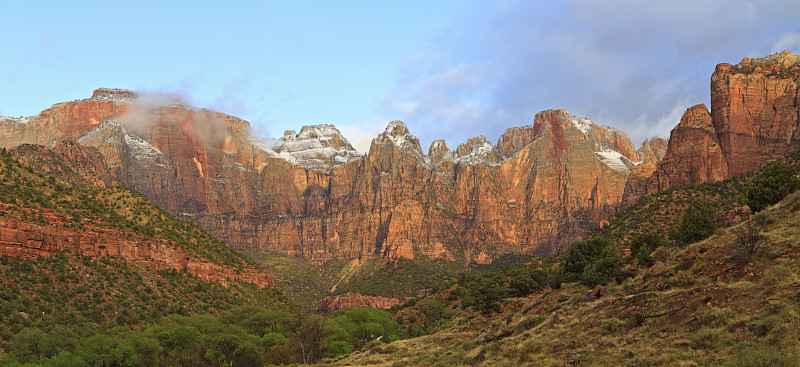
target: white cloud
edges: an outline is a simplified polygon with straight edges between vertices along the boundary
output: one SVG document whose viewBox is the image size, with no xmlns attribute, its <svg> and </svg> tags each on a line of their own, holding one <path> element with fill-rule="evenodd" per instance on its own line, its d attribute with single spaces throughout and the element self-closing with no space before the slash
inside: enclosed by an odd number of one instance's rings
<svg viewBox="0 0 800 367">
<path fill-rule="evenodd" d="M 773 45 L 772 50 L 774 52 L 779 52 L 785 50 L 789 50 L 795 53 L 800 53 L 800 32 L 792 32 L 784 35 Z"/>
<path fill-rule="evenodd" d="M 628 133 L 634 141 L 668 133 L 686 108 L 699 103 L 710 104 L 708 80 L 717 63 L 735 63 L 754 50 L 761 56 L 769 54 L 771 45 L 763 42 L 783 37 L 774 47 L 799 47 L 800 41 L 795 14 L 800 13 L 800 2 L 762 0 L 757 7 L 751 2 L 738 0 L 647 2 L 631 0 L 544 2 L 509 0 L 500 2 L 475 2 L 473 8 L 444 34 L 432 39 L 411 55 L 398 75 L 396 85 L 377 114 L 404 120 L 411 131 L 425 141 L 446 137 L 449 145 L 456 145 L 472 136 L 485 135 L 492 142 L 507 128 L 531 123 L 536 112 L 551 108 L 564 108 L 601 124 L 614 126 Z"/>
</svg>

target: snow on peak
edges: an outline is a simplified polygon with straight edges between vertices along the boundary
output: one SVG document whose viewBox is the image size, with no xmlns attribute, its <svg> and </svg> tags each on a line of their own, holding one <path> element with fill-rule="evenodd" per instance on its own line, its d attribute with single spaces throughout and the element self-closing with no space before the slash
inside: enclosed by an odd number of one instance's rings
<svg viewBox="0 0 800 367">
<path fill-rule="evenodd" d="M 280 139 L 269 139 L 252 141 L 253 145 L 275 157 L 283 159 L 293 164 L 312 170 L 327 172 L 334 168 L 355 160 L 363 158 L 362 154 L 356 151 L 347 140 L 334 125 L 321 124 L 319 125 L 304 126 L 298 134 L 293 130 L 287 130 Z"/>
<path fill-rule="evenodd" d="M 394 120 L 389 123 L 386 128 L 383 134 L 385 135 L 400 136 L 408 135 L 409 131 L 406 125 L 402 121 Z"/>
<path fill-rule="evenodd" d="M 592 121 L 588 119 L 580 117 L 575 116 L 570 114 L 569 117 L 570 122 L 576 127 L 585 135 L 592 129 L 594 125 Z"/>
<path fill-rule="evenodd" d="M 124 128 L 115 119 L 109 119 L 99 124 L 93 129 L 78 138 L 78 142 L 83 145 L 90 146 L 117 145 L 124 145 L 131 157 L 141 160 L 153 161 L 159 163 L 164 156 L 162 152 L 148 141 L 136 134 Z"/>
<path fill-rule="evenodd" d="M 93 92 L 91 99 L 94 100 L 101 100 L 119 102 L 130 102 L 137 98 L 137 93 L 133 91 L 124 89 L 108 88 L 99 88 Z"/>
<path fill-rule="evenodd" d="M 5 123 L 26 124 L 33 118 L 32 116 L 26 117 L 22 117 L 16 118 L 12 117 L 0 116 L 0 122 Z"/>
<path fill-rule="evenodd" d="M 488 142 L 484 136 L 479 136 L 469 139 L 466 143 L 459 145 L 457 152 L 457 156 L 453 161 L 458 164 L 471 165 L 481 164 L 488 165 L 499 165 L 495 156 L 494 147 Z"/>
<path fill-rule="evenodd" d="M 406 125 L 400 121 L 391 121 L 387 126 L 384 132 L 380 134 L 377 138 L 379 142 L 389 138 L 401 151 L 410 152 L 420 158 L 424 157 L 423 156 L 418 137 L 411 135 Z"/>
<path fill-rule="evenodd" d="M 149 142 L 148 141 L 129 131 L 125 130 L 124 140 L 131 155 L 141 160 L 157 161 L 158 157 L 163 157 L 163 153 Z"/>
</svg>

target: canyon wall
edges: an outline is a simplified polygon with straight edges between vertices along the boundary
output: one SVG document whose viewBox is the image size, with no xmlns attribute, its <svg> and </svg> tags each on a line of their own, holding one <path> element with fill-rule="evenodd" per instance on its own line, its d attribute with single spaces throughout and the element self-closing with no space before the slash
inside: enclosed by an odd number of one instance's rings
<svg viewBox="0 0 800 367">
<path fill-rule="evenodd" d="M 425 156 L 418 141 L 401 121 L 392 122 L 373 140 L 368 155 L 358 154 L 332 125 L 305 126 L 299 134 L 289 130 L 278 140 L 257 140 L 247 122 L 215 111 L 192 108 L 175 99 L 153 100 L 129 91 L 100 89 L 90 99 L 58 104 L 36 116 L 22 119 L 0 118 L 0 145 L 8 147 L 26 143 L 53 147 L 52 151 L 81 164 L 75 169 L 100 172 L 98 182 L 83 183 L 90 186 L 122 184 L 138 190 L 167 211 L 197 223 L 235 249 L 265 248 L 321 262 L 331 258 L 424 256 L 462 261 L 488 262 L 507 250 L 551 254 L 581 238 L 617 208 L 630 170 L 639 156 L 626 134 L 568 114 L 565 110 L 550 110 L 537 114 L 532 125 L 507 130 L 495 148 L 483 137 L 473 138 L 449 152 L 443 141 L 434 142 Z M 64 140 L 74 140 L 91 152 L 75 158 Z M 63 165 L 45 165 L 57 175 Z"/>
</svg>

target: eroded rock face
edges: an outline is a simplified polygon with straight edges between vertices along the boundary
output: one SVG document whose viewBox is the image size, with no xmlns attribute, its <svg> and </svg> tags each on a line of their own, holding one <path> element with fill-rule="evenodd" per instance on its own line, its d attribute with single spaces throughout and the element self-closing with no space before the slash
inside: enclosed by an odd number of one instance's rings
<svg viewBox="0 0 800 367">
<path fill-rule="evenodd" d="M 328 169 L 317 169 L 301 166 L 280 155 L 302 153 L 301 146 L 310 145 L 314 149 L 350 150 L 349 145 L 332 126 L 322 125 L 284 134 L 280 146 L 257 140 L 246 121 L 212 111 L 190 108 L 172 100 L 145 99 L 132 93 L 100 100 L 110 92 L 101 92 L 92 99 L 57 105 L 23 124 L 17 121 L 0 122 L 0 146 L 34 143 L 52 146 L 61 139 L 73 139 L 100 152 L 114 181 L 136 189 L 168 211 L 199 224 L 235 249 L 266 248 L 320 262 L 332 258 L 420 256 L 487 263 L 500 253 L 513 250 L 549 254 L 584 236 L 618 206 L 629 170 L 639 161 L 631 141 L 618 130 L 599 126 L 558 109 L 537 113 L 532 126 L 509 129 L 494 148 L 484 137 L 473 138 L 451 153 L 443 142 L 429 148 L 429 157 L 423 154 L 418 141 L 401 121 L 393 121 L 373 140 L 368 155 Z M 87 122 L 70 111 L 88 111 Z M 56 121 L 69 122 L 63 133 Z"/>
<path fill-rule="evenodd" d="M 635 170 L 632 174 L 626 188 L 626 194 L 622 204 L 626 206 L 634 203 L 640 197 L 676 186 L 684 184 L 695 184 L 719 181 L 729 177 L 727 162 L 716 136 L 711 116 L 705 105 L 700 104 L 687 109 L 683 115 L 679 124 L 671 131 L 667 153 L 660 162 L 655 163 L 654 159 L 648 160 Z"/>
<path fill-rule="evenodd" d="M 713 182 L 733 177 L 758 169 L 790 152 L 800 148 L 800 83 L 800 57 L 786 51 L 759 59 L 746 58 L 736 65 L 718 64 L 711 78 L 711 113 L 701 104 L 686 110 L 679 125 L 672 130 L 666 153 L 662 161 L 656 165 L 651 164 L 634 171 L 623 199 L 623 206 L 632 204 L 642 196 L 680 184 Z"/>
<path fill-rule="evenodd" d="M 317 309 L 318 311 L 329 312 L 344 308 L 359 307 L 370 307 L 380 309 L 388 309 L 400 303 L 400 300 L 396 298 L 390 298 L 378 296 L 366 296 L 356 293 L 346 293 L 340 295 L 325 297 L 321 302 Z"/>
<path fill-rule="evenodd" d="M 735 176 L 759 168 L 767 162 L 773 161 L 800 146 L 800 114 L 800 56 L 784 51 L 777 54 L 758 59 L 745 58 L 738 65 L 718 64 L 711 78 L 711 104 L 713 124 L 730 169 L 730 175 Z"/>
<path fill-rule="evenodd" d="M 255 284 L 260 288 L 273 287 L 274 283 L 272 274 L 261 269 L 251 267 L 241 271 L 194 259 L 185 251 L 174 243 L 164 240 L 147 240 L 138 236 L 110 229 L 92 226 L 91 221 L 85 220 L 85 229 L 77 229 L 63 225 L 67 218 L 60 214 L 47 212 L 43 215 L 49 224 L 43 225 L 25 222 L 15 218 L 0 217 L 0 254 L 29 258 L 47 257 L 58 251 L 68 250 L 87 256 L 120 256 L 130 260 L 145 263 L 157 269 L 184 269 L 204 280 L 211 281 L 226 285 L 232 280 L 239 280 Z"/>
</svg>

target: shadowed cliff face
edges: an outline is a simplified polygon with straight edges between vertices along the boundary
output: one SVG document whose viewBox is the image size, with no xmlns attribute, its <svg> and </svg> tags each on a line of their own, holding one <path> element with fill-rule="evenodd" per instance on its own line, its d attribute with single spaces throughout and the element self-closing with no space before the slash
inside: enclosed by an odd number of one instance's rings
<svg viewBox="0 0 800 367">
<path fill-rule="evenodd" d="M 758 59 L 746 58 L 736 65 L 718 64 L 711 78 L 711 113 L 702 105 L 694 106 L 685 112 L 679 125 L 672 130 L 666 153 L 662 161 L 657 164 L 648 164 L 634 170 L 626 189 L 623 205 L 629 205 L 645 195 L 678 185 L 693 183 L 713 182 L 733 177 L 757 169 L 800 147 L 800 57 L 786 51 Z"/>
<path fill-rule="evenodd" d="M 105 184 L 120 183 L 138 190 L 168 211 L 196 222 L 236 249 L 265 248 L 318 261 L 339 257 L 406 257 L 423 256 L 463 261 L 490 262 L 497 254 L 511 250 L 550 254 L 582 237 L 618 206 L 629 171 L 639 159 L 633 145 L 624 133 L 594 124 L 560 109 L 538 113 L 532 126 L 508 129 L 495 148 L 482 137 L 474 138 L 450 153 L 443 141 L 424 155 L 418 141 L 401 121 L 393 122 L 373 140 L 368 156 L 357 155 L 333 126 L 318 125 L 273 142 L 255 140 L 248 122 L 216 112 L 188 107 L 171 98 L 144 98 L 126 90 L 98 90 L 92 99 L 59 104 L 32 118 L 0 120 L 0 146 L 32 143 L 50 146 L 68 138 L 102 153 L 102 161 L 88 165 L 109 172 Z"/>
</svg>

